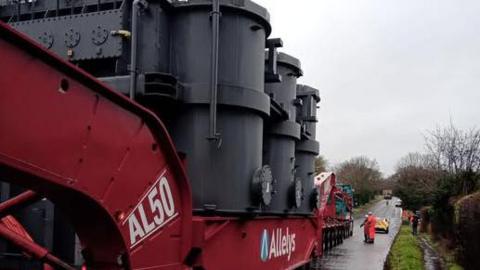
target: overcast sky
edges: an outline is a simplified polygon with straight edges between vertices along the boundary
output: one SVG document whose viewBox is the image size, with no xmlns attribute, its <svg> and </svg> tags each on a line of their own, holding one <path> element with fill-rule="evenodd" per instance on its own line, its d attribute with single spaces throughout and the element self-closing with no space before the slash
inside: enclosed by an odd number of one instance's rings
<svg viewBox="0 0 480 270">
<path fill-rule="evenodd" d="M 321 152 L 332 165 L 355 156 L 364 155 L 376 159 L 385 175 L 391 174 L 399 158 L 409 152 L 423 150 L 424 134 L 438 126 L 447 125 L 451 120 L 460 128 L 480 127 L 480 1 L 475 0 L 297 0 L 254 0 L 269 10 L 273 29 L 272 37 L 281 37 L 284 42 L 283 51 L 301 59 L 304 75 L 299 82 L 319 88 L 322 100 L 318 114 L 320 120 L 316 135 L 321 145 Z"/>
</svg>

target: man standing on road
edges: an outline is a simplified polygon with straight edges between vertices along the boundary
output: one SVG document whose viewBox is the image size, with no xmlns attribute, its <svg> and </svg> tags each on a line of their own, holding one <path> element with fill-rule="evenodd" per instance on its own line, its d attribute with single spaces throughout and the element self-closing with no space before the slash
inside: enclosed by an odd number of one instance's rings
<svg viewBox="0 0 480 270">
<path fill-rule="evenodd" d="M 417 235 L 417 230 L 419 221 L 419 217 L 417 211 L 411 218 L 412 232 L 413 235 Z"/>
<path fill-rule="evenodd" d="M 368 217 L 370 216 L 366 215 L 365 214 L 365 218 L 364 220 L 360 226 L 361 227 L 365 226 L 364 227 L 364 242 L 369 242 L 369 228 Z"/>
<path fill-rule="evenodd" d="M 369 211 L 368 215 L 365 216 L 365 220 L 364 221 L 360 226 L 360 227 L 364 226 L 364 232 L 365 240 L 363 240 L 367 243 L 374 243 L 375 233 L 376 218 L 371 211 L 370 213 Z"/>
<path fill-rule="evenodd" d="M 368 213 L 369 227 L 369 236 L 371 243 L 374 243 L 375 236 L 375 232 L 376 218 L 373 214 L 374 213 L 370 212 Z"/>
</svg>

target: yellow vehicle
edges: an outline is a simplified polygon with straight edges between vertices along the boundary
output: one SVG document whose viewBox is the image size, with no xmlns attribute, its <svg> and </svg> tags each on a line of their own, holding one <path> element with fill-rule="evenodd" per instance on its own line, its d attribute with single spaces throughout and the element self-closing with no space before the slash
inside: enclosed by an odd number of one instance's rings
<svg viewBox="0 0 480 270">
<path fill-rule="evenodd" d="M 378 218 L 378 216 L 376 222 L 375 227 L 375 231 L 378 232 L 384 232 L 388 234 L 389 230 L 390 221 L 386 218 Z"/>
</svg>

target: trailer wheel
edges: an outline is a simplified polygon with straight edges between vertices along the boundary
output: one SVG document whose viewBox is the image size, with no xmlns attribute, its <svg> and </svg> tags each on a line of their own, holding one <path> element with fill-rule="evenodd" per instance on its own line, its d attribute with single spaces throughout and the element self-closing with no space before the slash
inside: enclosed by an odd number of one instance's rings
<svg viewBox="0 0 480 270">
<path fill-rule="evenodd" d="M 337 234 L 338 236 L 337 228 L 334 228 L 332 232 L 332 248 L 336 246 L 338 241 L 338 238 Z"/>
<path fill-rule="evenodd" d="M 334 228 L 332 228 L 331 235 L 330 249 L 334 247 L 336 244 L 336 229 Z"/>
<path fill-rule="evenodd" d="M 328 250 L 332 248 L 332 233 L 330 229 L 329 228 L 327 243 L 327 248 Z"/>
<path fill-rule="evenodd" d="M 333 246 L 331 247 L 334 247 L 338 245 L 338 230 L 339 229 L 335 228 L 333 234 L 334 238 L 333 236 Z"/>
<path fill-rule="evenodd" d="M 324 231 L 323 244 L 323 248 L 325 252 L 328 248 L 328 231 L 326 228 Z"/>
<path fill-rule="evenodd" d="M 327 244 L 326 246 L 327 236 L 327 232 L 328 231 L 324 230 L 324 234 L 323 241 L 324 250 L 327 250 Z"/>
</svg>

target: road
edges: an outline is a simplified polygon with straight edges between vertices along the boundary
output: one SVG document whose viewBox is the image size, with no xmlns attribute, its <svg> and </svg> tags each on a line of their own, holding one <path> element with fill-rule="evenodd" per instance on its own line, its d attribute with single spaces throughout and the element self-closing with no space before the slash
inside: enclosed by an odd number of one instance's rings
<svg viewBox="0 0 480 270">
<path fill-rule="evenodd" d="M 401 209 L 394 206 L 399 198 L 393 198 L 387 207 L 385 200 L 381 200 L 370 209 L 377 217 L 388 217 L 391 221 L 389 234 L 377 233 L 374 244 L 364 244 L 363 229 L 359 227 L 364 218 L 355 219 L 354 224 L 354 232 L 353 236 L 347 239 L 340 245 L 325 253 L 321 261 L 321 269 L 330 270 L 382 270 L 391 245 L 395 236 L 399 229 L 401 224 Z"/>
</svg>

